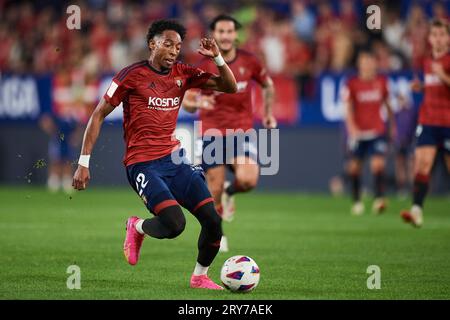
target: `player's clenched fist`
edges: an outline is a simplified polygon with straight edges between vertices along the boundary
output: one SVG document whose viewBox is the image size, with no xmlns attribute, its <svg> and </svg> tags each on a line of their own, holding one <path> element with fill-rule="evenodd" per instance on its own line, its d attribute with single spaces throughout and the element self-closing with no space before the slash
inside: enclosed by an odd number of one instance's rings
<svg viewBox="0 0 450 320">
<path fill-rule="evenodd" d="M 88 183 L 90 179 L 90 176 L 89 169 L 80 165 L 79 165 L 77 169 L 74 174 L 72 185 L 76 190 L 84 190 L 87 186 Z"/>
<path fill-rule="evenodd" d="M 216 57 L 220 54 L 220 51 L 214 39 L 210 38 L 202 38 L 200 41 L 200 47 L 197 52 L 205 56 L 213 58 Z"/>
</svg>

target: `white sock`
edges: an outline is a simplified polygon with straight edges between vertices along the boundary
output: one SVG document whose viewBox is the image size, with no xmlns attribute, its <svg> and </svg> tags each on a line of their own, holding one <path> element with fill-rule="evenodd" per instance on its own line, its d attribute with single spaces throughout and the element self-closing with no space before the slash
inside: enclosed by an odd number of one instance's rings
<svg viewBox="0 0 450 320">
<path fill-rule="evenodd" d="M 61 181 L 58 175 L 54 174 L 52 174 L 48 177 L 47 184 L 47 185 L 50 191 L 55 192 L 59 189 L 61 185 Z"/>
<path fill-rule="evenodd" d="M 414 204 L 411 209 L 411 213 L 416 214 L 421 214 L 422 212 L 422 208 L 418 205 L 416 205 Z"/>
<path fill-rule="evenodd" d="M 135 224 L 135 228 L 137 232 L 141 234 L 145 234 L 145 233 L 142 228 L 142 225 L 144 221 L 144 219 L 139 219 L 139 221 Z"/>
<path fill-rule="evenodd" d="M 197 276 L 202 275 L 206 275 L 208 271 L 209 267 L 205 267 L 200 264 L 197 261 L 193 274 Z"/>
<path fill-rule="evenodd" d="M 65 175 L 62 180 L 62 184 L 63 188 L 66 193 L 72 193 L 74 190 L 72 186 L 72 176 L 66 175 Z"/>
</svg>

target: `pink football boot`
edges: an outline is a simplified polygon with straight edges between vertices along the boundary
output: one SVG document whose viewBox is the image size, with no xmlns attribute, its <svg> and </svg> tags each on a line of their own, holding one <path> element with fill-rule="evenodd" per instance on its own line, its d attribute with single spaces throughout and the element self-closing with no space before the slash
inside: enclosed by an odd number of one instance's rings
<svg viewBox="0 0 450 320">
<path fill-rule="evenodd" d="M 138 261 L 143 240 L 144 240 L 144 235 L 136 231 L 135 225 L 139 218 L 135 216 L 131 216 L 127 221 L 126 226 L 126 237 L 124 243 L 123 249 L 124 253 L 126 259 L 130 265 L 136 265 Z"/>
<path fill-rule="evenodd" d="M 220 286 L 215 283 L 206 275 L 192 275 L 191 279 L 190 280 L 190 287 L 193 288 L 199 288 L 217 290 L 223 290 L 224 288 Z"/>
</svg>

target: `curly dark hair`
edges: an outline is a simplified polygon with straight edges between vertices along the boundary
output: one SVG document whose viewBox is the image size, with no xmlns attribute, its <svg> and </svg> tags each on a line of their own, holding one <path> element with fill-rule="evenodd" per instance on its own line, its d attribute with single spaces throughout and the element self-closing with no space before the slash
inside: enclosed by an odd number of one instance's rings
<svg viewBox="0 0 450 320">
<path fill-rule="evenodd" d="M 158 35 L 160 35 L 166 30 L 172 30 L 178 33 L 183 41 L 184 37 L 185 39 L 186 32 L 186 28 L 175 20 L 169 20 L 163 19 L 165 20 L 158 20 L 152 23 L 150 27 L 149 28 L 146 39 L 147 39 L 147 44 L 154 36 Z"/>
</svg>

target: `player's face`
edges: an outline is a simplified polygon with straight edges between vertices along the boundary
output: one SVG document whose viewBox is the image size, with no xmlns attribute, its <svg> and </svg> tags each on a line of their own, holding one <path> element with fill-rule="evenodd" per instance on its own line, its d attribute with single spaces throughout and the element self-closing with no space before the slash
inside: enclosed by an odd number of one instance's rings
<svg viewBox="0 0 450 320">
<path fill-rule="evenodd" d="M 450 37 L 445 27 L 431 27 L 430 33 L 428 38 L 431 46 L 432 46 L 433 50 L 438 50 L 440 51 L 444 49 L 449 45 L 449 41 Z"/>
<path fill-rule="evenodd" d="M 371 77 L 375 75 L 376 71 L 376 61 L 374 57 L 372 55 L 363 53 L 359 56 L 358 61 L 358 67 L 359 73 L 365 77 Z"/>
<path fill-rule="evenodd" d="M 153 57 L 153 61 L 161 67 L 167 69 L 171 68 L 175 62 L 180 52 L 181 48 L 182 41 L 180 35 L 176 32 L 172 30 L 165 30 L 162 34 L 154 37 L 149 43 L 149 47 L 152 53 Z"/>
<path fill-rule="evenodd" d="M 233 21 L 218 21 L 215 26 L 215 28 L 213 32 L 213 36 L 221 51 L 225 51 L 226 52 L 232 49 L 237 38 L 237 34 L 234 23 Z"/>
</svg>

